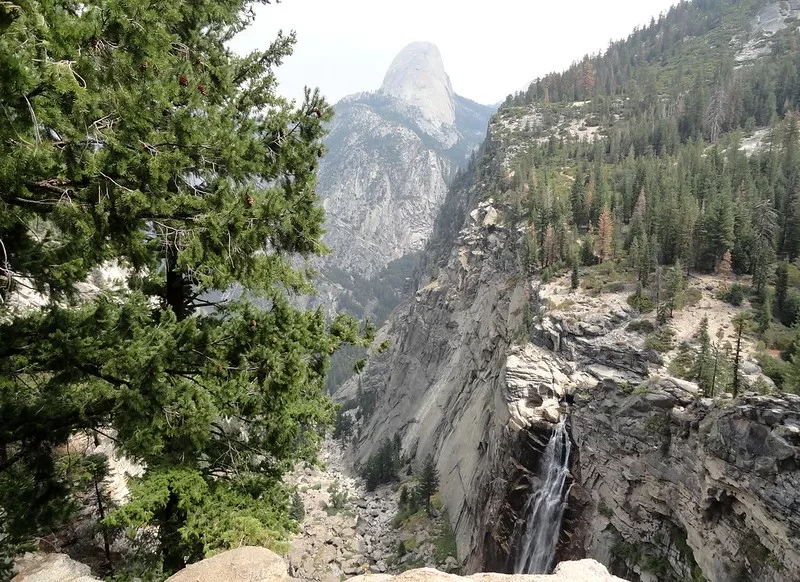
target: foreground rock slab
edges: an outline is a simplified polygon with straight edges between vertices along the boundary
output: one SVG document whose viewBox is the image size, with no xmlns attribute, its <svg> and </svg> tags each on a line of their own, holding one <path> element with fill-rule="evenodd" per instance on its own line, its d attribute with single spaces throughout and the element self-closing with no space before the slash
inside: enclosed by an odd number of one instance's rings
<svg viewBox="0 0 800 582">
<path fill-rule="evenodd" d="M 285 563 L 281 557 L 267 549 L 255 547 L 244 547 L 223 553 L 192 565 L 167 580 L 169 582 L 288 582 L 294 580 L 288 576 Z M 350 578 L 354 582 L 429 582 L 469 580 L 481 582 L 626 582 L 621 579 L 610 575 L 604 566 L 593 560 L 583 560 L 574 562 L 564 562 L 557 567 L 553 575 L 514 576 L 495 574 L 479 574 L 464 578 L 430 569 L 412 570 L 397 576 L 372 574 Z"/>
<path fill-rule="evenodd" d="M 91 576 L 91 570 L 89 566 L 76 561 L 64 554 L 49 554 L 36 552 L 38 553 L 29 553 L 16 560 L 15 566 L 18 573 L 11 582 L 96 582 L 99 580 Z"/>
<path fill-rule="evenodd" d="M 282 558 L 268 549 L 259 547 L 243 547 L 227 551 L 189 566 L 167 579 L 167 582 L 259 582 L 293 580 L 288 576 L 286 564 Z"/>
<path fill-rule="evenodd" d="M 282 557 L 263 547 L 240 547 L 193 564 L 169 578 L 165 582 L 295 582 L 288 574 L 286 565 Z M 626 582 L 621 579 L 610 575 L 604 566 L 592 559 L 559 563 L 553 575 L 507 575 L 486 573 L 465 577 L 448 574 L 432 569 L 411 570 L 395 577 L 390 575 L 366 575 L 349 579 L 353 582 L 429 582 L 471 580 L 478 582 Z M 17 560 L 16 565 L 19 572 L 12 582 L 95 582 L 99 579 L 91 577 L 89 567 L 62 554 L 47 554 L 28 554 Z"/>
<path fill-rule="evenodd" d="M 395 577 L 386 575 L 367 575 L 351 578 L 350 582 L 453 582 L 464 580 L 470 580 L 478 582 L 625 582 L 624 580 L 611 575 L 604 566 L 594 560 L 587 559 L 578 561 L 564 562 L 558 565 L 552 575 L 509 575 L 490 573 L 477 574 L 467 577 L 463 577 L 445 573 L 431 569 L 412 570 Z"/>
</svg>

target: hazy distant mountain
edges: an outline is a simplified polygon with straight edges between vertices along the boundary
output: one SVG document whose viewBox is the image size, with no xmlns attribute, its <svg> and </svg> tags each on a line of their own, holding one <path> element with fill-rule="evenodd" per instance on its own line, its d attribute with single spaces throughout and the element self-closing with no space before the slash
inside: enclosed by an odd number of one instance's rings
<svg viewBox="0 0 800 582">
<path fill-rule="evenodd" d="M 443 201 L 449 180 L 483 138 L 493 107 L 480 105 L 454 93 L 437 48 L 431 43 L 415 42 L 403 49 L 393 61 L 379 90 L 345 97 L 335 107 L 336 114 L 327 139 L 328 153 L 323 160 L 319 174 L 319 190 L 327 215 L 326 244 L 334 251 L 324 262 L 320 287 L 325 304 L 339 305 L 343 295 L 350 295 L 343 303 L 356 311 L 362 307 L 374 312 L 367 304 L 382 301 L 371 296 L 381 293 L 382 282 L 375 282 L 376 290 L 365 291 L 365 280 L 376 277 L 393 261 L 422 249 L 432 231 L 434 218 Z M 394 271 L 409 271 L 413 262 L 408 260 L 394 266 Z M 402 282 L 402 273 L 395 273 L 394 279 Z"/>
</svg>

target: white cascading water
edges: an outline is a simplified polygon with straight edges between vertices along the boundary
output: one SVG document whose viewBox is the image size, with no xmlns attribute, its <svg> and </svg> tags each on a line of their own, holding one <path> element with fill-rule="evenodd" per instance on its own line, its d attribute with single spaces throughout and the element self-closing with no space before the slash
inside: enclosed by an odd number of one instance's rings
<svg viewBox="0 0 800 582">
<path fill-rule="evenodd" d="M 565 482 L 569 471 L 569 460 L 571 449 L 571 442 L 566 427 L 566 416 L 562 416 L 555 428 L 542 457 L 540 472 L 541 487 L 529 497 L 526 507 L 527 518 L 524 533 L 515 566 L 515 574 L 542 574 L 550 571 L 560 531 L 566 500 Z"/>
</svg>

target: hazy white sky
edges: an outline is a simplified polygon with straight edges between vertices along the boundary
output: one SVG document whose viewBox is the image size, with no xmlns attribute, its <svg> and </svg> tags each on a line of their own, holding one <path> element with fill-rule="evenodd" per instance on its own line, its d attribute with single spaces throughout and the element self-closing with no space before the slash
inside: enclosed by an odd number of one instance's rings
<svg viewBox="0 0 800 582">
<path fill-rule="evenodd" d="M 281 4 L 258 5 L 256 23 L 233 42 L 235 50 L 243 52 L 267 46 L 278 30 L 296 31 L 298 39 L 294 53 L 278 71 L 281 93 L 290 97 L 301 97 L 304 85 L 319 86 L 330 102 L 355 92 L 377 89 L 394 56 L 406 45 L 417 40 L 433 42 L 440 49 L 446 70 L 457 93 L 482 103 L 494 103 L 523 88 L 533 79 L 554 70 L 562 70 L 585 54 L 605 50 L 610 40 L 627 36 L 635 26 L 645 24 L 678 0 L 493 0 L 486 2 L 474 0 L 282 0 Z"/>
</svg>

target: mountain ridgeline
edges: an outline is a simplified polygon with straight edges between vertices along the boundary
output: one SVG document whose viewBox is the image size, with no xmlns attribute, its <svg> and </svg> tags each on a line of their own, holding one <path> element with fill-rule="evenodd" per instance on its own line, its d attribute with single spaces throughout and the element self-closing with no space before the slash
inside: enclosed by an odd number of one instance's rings
<svg viewBox="0 0 800 582">
<path fill-rule="evenodd" d="M 478 104 L 454 93 L 437 48 L 430 43 L 416 42 L 404 48 L 393 61 L 379 90 L 346 97 L 336 104 L 334 118 L 325 142 L 328 152 L 320 164 L 319 191 L 327 216 L 325 242 L 333 252 L 320 266 L 320 300 L 327 305 L 384 321 L 390 311 L 400 300 L 418 257 L 433 229 L 433 222 L 456 170 L 466 164 L 468 157 L 484 138 L 488 120 L 495 108 Z"/>
<path fill-rule="evenodd" d="M 509 97 L 490 121 L 486 140 L 452 181 L 416 274 L 414 295 L 395 309 L 376 340 L 389 349 L 371 357 L 364 372 L 337 391 L 344 411 L 358 423 L 349 450 L 356 465 L 366 463 L 385 437 L 400 434 L 403 451 L 419 460 L 435 455 L 442 495 L 467 570 L 513 570 L 525 545 L 528 500 L 535 495 L 544 451 L 569 401 L 576 411 L 567 422 L 573 441 L 564 525 L 553 558 L 595 557 L 629 580 L 800 580 L 800 555 L 794 542 L 800 534 L 800 399 L 800 334 L 800 270 L 795 262 L 800 254 L 800 60 L 799 1 L 701 0 L 681 3 L 602 54 L 588 56 L 565 71 L 535 80 L 527 90 Z M 747 484 L 765 479 L 771 483 L 753 493 Z M 619 467 L 619 474 L 605 475 L 603 466 Z M 584 428 L 591 417 L 596 440 Z"/>
</svg>

